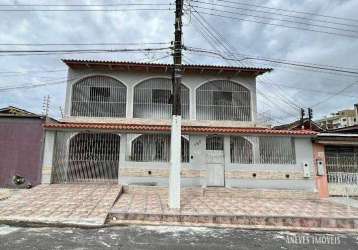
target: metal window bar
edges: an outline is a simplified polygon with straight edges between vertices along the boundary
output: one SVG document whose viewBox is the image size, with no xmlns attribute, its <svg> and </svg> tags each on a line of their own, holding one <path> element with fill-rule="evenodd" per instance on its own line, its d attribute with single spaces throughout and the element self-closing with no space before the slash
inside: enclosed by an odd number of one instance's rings
<svg viewBox="0 0 358 250">
<path fill-rule="evenodd" d="M 114 183 L 118 181 L 118 174 L 120 147 L 120 136 L 116 134 L 106 133 L 81 133 L 77 134 L 72 132 L 57 132 L 56 134 L 54 158 L 54 172 L 52 182 L 55 183 L 78 183 L 89 182 Z"/>
<path fill-rule="evenodd" d="M 146 80 L 134 87 L 133 112 L 133 117 L 138 118 L 163 119 L 170 119 L 172 115 L 172 104 L 169 104 L 169 96 L 167 92 L 159 90 L 167 90 L 172 92 L 172 80 L 163 78 L 154 78 Z M 189 119 L 189 89 L 185 86 L 181 84 L 181 96 L 182 118 L 185 119 Z"/>
<path fill-rule="evenodd" d="M 358 147 L 343 147 L 327 146 L 325 152 L 327 168 L 327 172 L 341 172 L 354 173 L 358 173 Z"/>
<path fill-rule="evenodd" d="M 296 159 L 294 143 L 294 139 L 290 137 L 282 137 L 264 136 L 260 136 L 259 139 L 259 149 L 260 155 L 259 160 L 261 164 L 296 164 Z"/>
<path fill-rule="evenodd" d="M 358 185 L 358 174 L 357 172 L 353 173 L 345 172 L 328 172 L 327 174 L 328 178 L 328 182 L 331 183 L 343 184 L 352 185 Z"/>
<path fill-rule="evenodd" d="M 148 134 L 143 134 L 134 139 L 131 144 L 131 154 L 129 159 L 130 161 L 145 162 L 170 162 L 170 135 Z M 189 142 L 186 138 L 182 137 L 181 140 L 181 158 L 182 162 L 189 162 Z"/>
<path fill-rule="evenodd" d="M 224 148 L 224 140 L 223 136 L 214 135 L 210 135 L 206 137 L 206 150 L 223 150 Z"/>
<path fill-rule="evenodd" d="M 101 117 L 126 117 L 126 86 L 117 80 L 107 76 L 92 76 L 81 80 L 74 84 L 72 92 L 71 111 L 72 116 Z"/>
<path fill-rule="evenodd" d="M 253 162 L 253 148 L 251 142 L 250 142 L 246 139 L 240 136 L 231 136 L 230 139 L 230 155 L 231 163 L 250 164 L 254 163 Z"/>
<path fill-rule="evenodd" d="M 206 83 L 196 90 L 196 118 L 199 120 L 223 120 L 246 121 L 251 121 L 251 102 L 250 91 L 243 86 L 234 82 L 227 80 L 217 80 Z"/>
</svg>

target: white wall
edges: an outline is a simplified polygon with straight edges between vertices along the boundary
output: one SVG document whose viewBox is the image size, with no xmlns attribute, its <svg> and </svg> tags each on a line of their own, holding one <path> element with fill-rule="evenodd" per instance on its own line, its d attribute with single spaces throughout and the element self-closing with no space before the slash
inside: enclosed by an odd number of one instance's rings
<svg viewBox="0 0 358 250">
<path fill-rule="evenodd" d="M 68 80 L 66 92 L 65 111 L 65 117 L 70 117 L 71 103 L 71 98 L 72 86 L 77 82 L 85 77 L 96 75 L 104 75 L 112 77 L 120 81 L 127 87 L 127 97 L 126 118 L 133 118 L 133 94 L 134 86 L 146 79 L 161 77 L 170 78 L 170 72 L 166 73 L 155 74 L 151 73 L 133 72 L 106 71 L 84 70 L 77 70 L 69 69 L 68 76 Z M 190 120 L 195 120 L 196 108 L 195 110 L 196 97 L 195 90 L 204 83 L 213 80 L 230 80 L 239 83 L 251 91 L 251 95 L 252 122 L 246 122 L 248 124 L 252 125 L 256 120 L 257 107 L 256 100 L 256 82 L 255 77 L 243 77 L 239 76 L 233 77 L 228 77 L 216 75 L 200 74 L 196 75 L 192 74 L 190 75 L 184 75 L 182 83 L 188 87 L 190 91 Z M 236 122 L 241 124 L 245 122 Z"/>
</svg>

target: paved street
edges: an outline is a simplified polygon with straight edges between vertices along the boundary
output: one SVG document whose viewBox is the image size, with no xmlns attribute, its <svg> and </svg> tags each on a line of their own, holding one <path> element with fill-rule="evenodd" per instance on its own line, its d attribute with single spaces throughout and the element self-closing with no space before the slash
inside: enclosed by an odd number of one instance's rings
<svg viewBox="0 0 358 250">
<path fill-rule="evenodd" d="M 230 229 L 223 229 L 184 227 L 147 226 L 112 227 L 96 229 L 64 228 L 25 228 L 0 225 L 0 249 L 102 249 L 182 249 L 186 250 L 193 249 L 261 249 L 323 249 L 327 250 L 334 249 L 358 249 L 358 235 L 350 234 L 313 234 L 267 231 L 257 231 Z"/>
</svg>

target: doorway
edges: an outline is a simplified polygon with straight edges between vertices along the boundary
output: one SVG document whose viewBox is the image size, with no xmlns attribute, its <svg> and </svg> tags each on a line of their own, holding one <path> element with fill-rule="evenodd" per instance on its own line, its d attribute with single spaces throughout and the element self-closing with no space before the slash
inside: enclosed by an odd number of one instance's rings
<svg viewBox="0 0 358 250">
<path fill-rule="evenodd" d="M 225 175 L 224 152 L 224 140 L 223 136 L 211 135 L 206 137 L 206 148 L 207 170 L 207 186 L 216 187 L 221 187 L 225 186 Z"/>
</svg>

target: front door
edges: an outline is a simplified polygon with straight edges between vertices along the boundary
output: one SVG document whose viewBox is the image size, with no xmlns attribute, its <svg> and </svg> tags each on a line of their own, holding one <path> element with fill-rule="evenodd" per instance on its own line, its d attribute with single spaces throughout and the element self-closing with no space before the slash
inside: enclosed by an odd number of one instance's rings
<svg viewBox="0 0 358 250">
<path fill-rule="evenodd" d="M 206 150 L 207 168 L 207 186 L 213 186 L 220 187 L 225 186 L 225 182 L 224 163 L 224 154 L 223 150 Z"/>
</svg>

